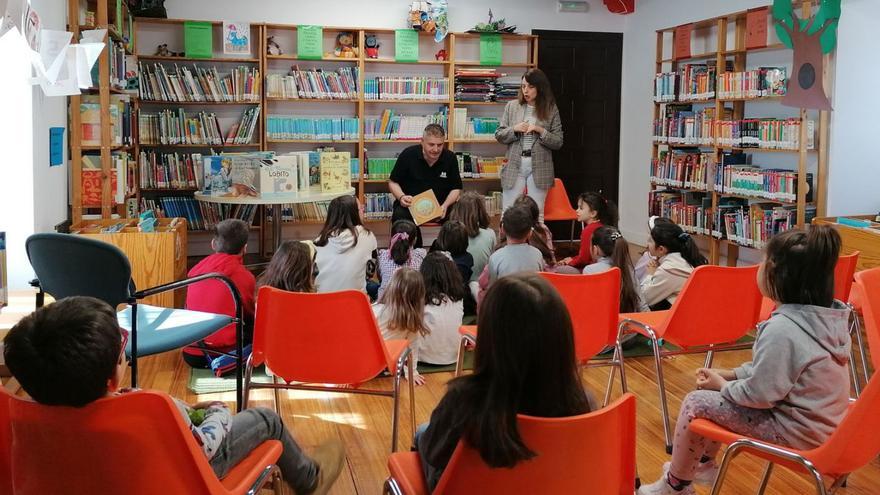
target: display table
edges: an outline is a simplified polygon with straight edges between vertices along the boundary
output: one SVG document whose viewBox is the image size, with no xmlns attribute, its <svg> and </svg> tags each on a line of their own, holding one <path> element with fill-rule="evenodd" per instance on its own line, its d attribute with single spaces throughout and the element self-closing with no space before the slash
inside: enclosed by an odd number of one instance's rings
<svg viewBox="0 0 880 495">
<path fill-rule="evenodd" d="M 329 201 L 337 197 L 345 195 L 352 195 L 356 192 L 354 187 L 350 187 L 347 191 L 330 193 L 313 192 L 282 194 L 264 194 L 259 197 L 212 196 L 201 193 L 194 193 L 195 200 L 223 204 L 243 204 L 272 206 L 273 236 L 273 245 L 275 249 L 281 244 L 282 204 L 296 204 Z"/>
<path fill-rule="evenodd" d="M 859 271 L 880 266 L 880 224 L 872 222 L 872 226 L 864 227 L 855 227 L 838 223 L 838 217 L 815 218 L 812 224 L 828 224 L 833 226 L 840 234 L 842 241 L 841 254 L 850 254 L 855 251 L 860 251 L 859 259 L 855 270 Z M 852 219 L 873 221 L 875 215 L 857 215 L 846 217 Z"/>
</svg>

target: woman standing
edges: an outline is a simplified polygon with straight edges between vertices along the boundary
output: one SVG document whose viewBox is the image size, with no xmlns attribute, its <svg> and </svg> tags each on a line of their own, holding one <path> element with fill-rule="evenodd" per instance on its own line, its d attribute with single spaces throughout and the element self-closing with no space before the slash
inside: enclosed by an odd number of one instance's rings
<svg viewBox="0 0 880 495">
<path fill-rule="evenodd" d="M 552 151 L 560 149 L 563 144 L 563 134 L 560 117 L 548 78 L 541 69 L 530 69 L 523 76 L 518 99 L 507 103 L 495 136 L 496 140 L 500 143 L 508 145 L 507 154 L 508 161 L 501 171 L 501 182 L 503 191 L 502 202 L 503 209 L 508 209 L 527 186 L 529 195 L 539 205 L 539 221 L 543 222 L 544 214 L 544 203 L 548 189 L 553 186 L 554 178 Z"/>
</svg>

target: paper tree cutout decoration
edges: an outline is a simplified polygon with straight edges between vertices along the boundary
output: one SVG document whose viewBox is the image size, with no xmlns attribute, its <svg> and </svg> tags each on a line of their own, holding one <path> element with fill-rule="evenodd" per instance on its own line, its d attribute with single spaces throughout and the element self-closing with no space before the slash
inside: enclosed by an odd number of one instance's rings
<svg viewBox="0 0 880 495">
<path fill-rule="evenodd" d="M 841 12 L 841 0 L 822 0 L 816 14 L 810 19 L 798 19 L 791 0 L 774 0 L 772 7 L 772 14 L 777 34 L 782 43 L 794 50 L 793 69 L 786 94 L 781 104 L 792 107 L 825 110 L 831 110 L 831 105 L 823 86 L 824 55 L 833 50 L 836 44 L 836 33 Z"/>
</svg>

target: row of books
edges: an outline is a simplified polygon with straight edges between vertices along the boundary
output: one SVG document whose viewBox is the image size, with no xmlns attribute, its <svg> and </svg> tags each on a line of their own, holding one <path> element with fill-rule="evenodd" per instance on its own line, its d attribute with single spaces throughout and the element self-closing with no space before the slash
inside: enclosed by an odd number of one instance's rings
<svg viewBox="0 0 880 495">
<path fill-rule="evenodd" d="M 718 145 L 734 147 L 799 150 L 802 121 L 798 118 L 781 119 L 771 118 L 759 118 L 755 119 L 729 120 L 715 122 L 716 141 Z M 815 124 L 813 120 L 806 120 L 806 149 L 813 149 L 815 145 Z"/>
<path fill-rule="evenodd" d="M 797 224 L 797 210 L 795 206 L 780 206 L 772 204 L 757 203 L 749 205 L 724 205 L 719 207 L 717 226 L 711 234 L 717 238 L 724 238 L 741 245 L 758 249 L 762 249 L 772 236 L 794 228 Z M 816 215 L 816 206 L 807 205 L 805 213 L 805 223 L 809 224 Z"/>
<path fill-rule="evenodd" d="M 138 119 L 140 144 L 159 145 L 177 145 L 182 144 L 203 145 L 248 144 L 252 142 L 254 132 L 259 119 L 260 107 L 254 107 L 244 111 L 240 121 L 232 125 L 226 134 L 225 139 L 217 116 L 212 112 L 200 111 L 196 115 L 188 114 L 182 107 L 175 110 L 166 109 L 157 114 L 140 114 Z"/>
<path fill-rule="evenodd" d="M 202 153 L 160 153 L 153 151 L 141 151 L 138 158 L 138 164 L 139 184 L 141 189 L 191 189 L 198 190 L 202 188 L 203 174 Z"/>
<path fill-rule="evenodd" d="M 476 139 L 481 138 L 492 139 L 499 125 L 499 119 L 494 117 L 468 117 L 468 109 L 460 107 L 454 109 L 453 115 L 455 126 L 455 139 Z"/>
<path fill-rule="evenodd" d="M 135 57 L 126 54 L 125 47 L 123 43 L 119 41 L 111 40 L 109 44 L 109 70 L 110 84 L 112 88 L 123 90 L 127 88 L 128 79 L 134 76 L 137 72 L 137 66 L 135 61 Z M 97 71 L 93 71 L 92 79 L 95 81 L 99 80 Z M 97 69 L 98 65 L 93 66 Z"/>
<path fill-rule="evenodd" d="M 110 95 L 110 102 L 109 109 L 111 125 L 111 146 L 127 146 L 133 143 L 132 134 L 134 114 L 130 95 Z M 80 106 L 81 132 L 81 146 L 100 146 L 102 137 L 101 120 L 101 107 L 98 95 L 82 95 Z"/>
<path fill-rule="evenodd" d="M 358 95 L 358 87 L 359 69 L 355 67 L 343 67 L 333 71 L 327 71 L 320 69 L 301 70 L 294 65 L 288 74 L 269 74 L 266 81 L 267 97 L 272 98 L 301 99 L 356 99 Z"/>
<path fill-rule="evenodd" d="M 650 179 L 653 184 L 665 186 L 707 190 L 710 174 L 714 174 L 714 167 L 715 158 L 713 154 L 707 153 L 679 151 L 672 152 L 662 151 L 651 161 Z"/>
<path fill-rule="evenodd" d="M 334 117 L 301 117 L 278 115 L 268 115 L 267 120 L 267 138 L 273 140 L 297 140 L 330 141 L 359 140 L 359 118 L 338 116 Z"/>
<path fill-rule="evenodd" d="M 393 209 L 394 197 L 391 193 L 366 193 L 364 196 L 364 217 L 367 219 L 387 219 L 391 218 Z"/>
<path fill-rule="evenodd" d="M 455 152 L 459 167 L 459 173 L 461 178 L 476 178 L 499 177 L 501 169 L 506 162 L 506 157 L 502 156 L 492 157 L 485 157 L 477 156 L 467 152 Z"/>
<path fill-rule="evenodd" d="M 173 68 L 160 64 L 149 64 L 141 63 L 139 74 L 139 95 L 141 99 L 155 101 L 182 102 L 258 102 L 261 97 L 261 80 L 258 68 L 242 66 L 231 69 L 230 74 L 222 77 L 215 67 L 205 68 L 195 65 L 191 68 L 174 64 Z"/>
<path fill-rule="evenodd" d="M 497 96 L 497 81 L 500 76 L 496 69 L 478 68 L 460 68 L 455 71 L 455 101 L 478 102 L 486 102 L 495 101 Z"/>
<path fill-rule="evenodd" d="M 446 108 L 442 108 L 436 113 L 422 116 L 406 115 L 399 115 L 392 109 L 386 109 L 379 117 L 365 117 L 364 122 L 364 131 L 365 139 L 374 140 L 374 139 L 389 140 L 403 139 L 410 140 L 417 140 L 421 139 L 426 126 L 430 124 L 437 124 L 447 129 L 448 112 Z"/>
<path fill-rule="evenodd" d="M 793 171 L 781 169 L 765 169 L 752 165 L 727 165 L 723 164 L 715 169 L 714 188 L 716 192 L 764 198 L 772 200 L 793 202 L 797 200 L 798 188 L 798 173 Z M 807 202 L 812 200 L 811 186 L 812 180 L 812 174 L 808 173 L 807 178 L 808 189 L 807 194 Z"/>
<path fill-rule="evenodd" d="M 654 102 L 687 101 L 697 101 L 715 98 L 716 84 L 716 70 L 715 63 L 710 64 L 684 64 L 678 71 L 659 73 L 655 75 L 654 88 Z"/>
<path fill-rule="evenodd" d="M 706 108 L 696 111 L 691 111 L 690 106 L 686 109 L 671 106 L 666 109 L 666 117 L 655 120 L 653 126 L 653 140 L 658 143 L 711 146 L 715 144 L 715 108 Z"/>
<path fill-rule="evenodd" d="M 368 100 L 381 100 L 385 99 L 396 100 L 449 100 L 449 82 L 447 77 L 413 76 L 400 77 L 396 76 L 378 76 L 373 78 L 364 79 L 364 97 Z"/>
<path fill-rule="evenodd" d="M 191 197 L 175 196 L 170 196 L 157 199 L 150 199 L 142 198 L 140 207 L 141 211 L 151 211 L 159 218 L 165 218 L 182 217 L 186 219 L 189 230 L 211 230 L 222 220 L 233 218 L 242 220 L 252 226 L 259 205 L 253 204 L 223 204 L 198 201 Z"/>
<path fill-rule="evenodd" d="M 696 193 L 682 193 L 670 190 L 657 190 L 649 192 L 649 214 L 669 218 L 682 228 L 685 232 L 702 235 L 711 235 L 713 221 L 711 203 L 711 198 L 704 194 Z"/>
<path fill-rule="evenodd" d="M 757 69 L 740 72 L 727 72 L 718 75 L 718 84 L 717 93 L 719 98 L 752 98 L 781 96 L 786 94 L 787 72 L 786 67 L 761 67 Z"/>
<path fill-rule="evenodd" d="M 366 168 L 364 172 L 364 179 L 376 180 L 389 179 L 392 171 L 397 160 L 396 158 L 373 158 L 371 157 L 366 159 Z"/>
</svg>

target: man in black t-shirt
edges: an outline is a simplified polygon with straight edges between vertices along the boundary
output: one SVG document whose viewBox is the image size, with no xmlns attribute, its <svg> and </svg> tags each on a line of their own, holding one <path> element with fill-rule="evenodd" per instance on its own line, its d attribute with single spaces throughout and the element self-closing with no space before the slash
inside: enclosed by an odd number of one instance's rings
<svg viewBox="0 0 880 495">
<path fill-rule="evenodd" d="M 440 218 L 444 220 L 449 207 L 458 200 L 462 187 L 457 160 L 454 154 L 445 148 L 445 130 L 438 124 L 429 124 L 424 131 L 421 143 L 404 149 L 398 157 L 389 179 L 389 189 L 395 198 L 392 217 L 392 222 L 401 219 L 413 220 L 408 208 L 412 205 L 413 196 L 430 189 L 434 191 L 443 213 Z"/>
</svg>

